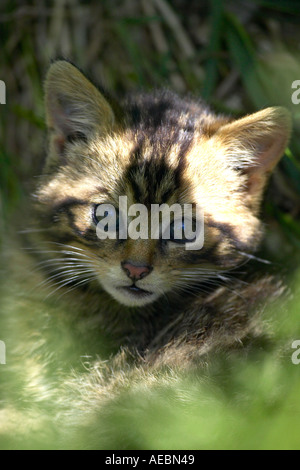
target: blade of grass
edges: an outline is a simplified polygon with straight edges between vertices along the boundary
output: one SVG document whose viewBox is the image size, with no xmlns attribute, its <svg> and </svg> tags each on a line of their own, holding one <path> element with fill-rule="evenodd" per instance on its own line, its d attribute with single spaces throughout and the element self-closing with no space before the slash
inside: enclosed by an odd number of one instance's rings
<svg viewBox="0 0 300 470">
<path fill-rule="evenodd" d="M 283 158 L 281 163 L 285 173 L 299 194 L 300 196 L 300 175 L 299 164 L 294 157 L 292 160 L 286 151 L 286 155 Z"/>
<path fill-rule="evenodd" d="M 258 5 L 262 7 L 270 8 L 271 10 L 275 10 L 283 12 L 290 13 L 293 15 L 300 15 L 299 3 L 298 0 L 254 0 L 254 2 Z"/>
<path fill-rule="evenodd" d="M 241 75 L 242 80 L 247 90 L 247 92 L 252 102 L 257 109 L 263 106 L 267 106 L 267 99 L 263 91 L 258 78 L 256 55 L 255 49 L 249 36 L 245 29 L 233 14 L 226 12 L 225 16 L 226 28 L 226 38 L 231 58 L 238 69 Z"/>
<path fill-rule="evenodd" d="M 209 44 L 207 50 L 207 54 L 208 58 L 206 62 L 205 69 L 205 77 L 203 87 L 201 93 L 204 99 L 208 101 L 211 97 L 215 89 L 217 84 L 218 74 L 218 63 L 219 61 L 218 56 L 221 46 L 221 39 L 223 32 L 223 4 L 218 0 L 211 0 L 211 10 L 210 31 L 210 35 Z"/>
<path fill-rule="evenodd" d="M 132 34 L 130 34 L 130 28 L 128 24 L 125 20 L 120 20 L 115 22 L 115 30 L 120 39 L 124 45 L 134 68 L 135 75 L 137 80 L 141 86 L 145 86 L 146 82 L 145 74 L 143 68 L 143 63 L 141 51 L 139 47 L 134 40 Z"/>
<path fill-rule="evenodd" d="M 47 129 L 43 118 L 38 116 L 33 110 L 26 108 L 23 106 L 17 104 L 13 104 L 11 107 L 12 112 L 13 112 L 19 117 L 29 122 L 38 128 L 43 130 Z"/>
</svg>

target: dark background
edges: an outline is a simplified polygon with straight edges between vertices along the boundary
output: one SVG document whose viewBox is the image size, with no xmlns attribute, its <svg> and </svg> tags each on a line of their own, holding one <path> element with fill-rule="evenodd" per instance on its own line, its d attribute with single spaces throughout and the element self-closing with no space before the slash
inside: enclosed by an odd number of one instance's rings
<svg viewBox="0 0 300 470">
<path fill-rule="evenodd" d="M 181 94 L 191 93 L 205 98 L 216 111 L 232 114 L 237 117 L 271 105 L 283 105 L 289 108 L 293 116 L 294 130 L 291 142 L 271 181 L 262 210 L 262 216 L 266 225 L 266 238 L 259 256 L 272 260 L 274 266 L 291 275 L 290 283 L 293 288 L 300 285 L 300 276 L 294 271 L 299 265 L 300 239 L 300 105 L 291 103 L 292 83 L 300 78 L 300 1 L 282 0 L 229 1 L 211 0 L 90 0 L 22 1 L 0 0 L 0 79 L 5 81 L 7 89 L 6 105 L 0 105 L 0 242 L 12 220 L 21 218 L 20 203 L 29 195 L 42 167 L 46 147 L 43 100 L 43 82 L 50 61 L 58 57 L 68 58 L 116 96 L 130 90 L 167 86 Z M 114 399 L 108 400 L 101 417 L 97 437 L 99 447 L 125 449 L 296 448 L 300 448 L 300 392 L 299 367 L 291 363 L 292 341 L 300 339 L 299 313 L 300 303 L 296 297 L 287 308 L 272 305 L 266 317 L 267 325 L 271 325 L 275 349 L 250 358 L 223 358 L 211 368 L 209 381 L 202 370 L 179 378 L 171 372 L 161 378 L 152 375 L 127 387 Z"/>
</svg>

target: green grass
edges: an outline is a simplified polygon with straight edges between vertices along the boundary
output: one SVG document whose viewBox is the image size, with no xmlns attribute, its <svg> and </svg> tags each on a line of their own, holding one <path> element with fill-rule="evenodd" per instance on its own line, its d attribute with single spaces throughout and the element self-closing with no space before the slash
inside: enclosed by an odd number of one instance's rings
<svg viewBox="0 0 300 470">
<path fill-rule="evenodd" d="M 271 325 L 273 344 L 267 352 L 259 349 L 247 355 L 236 354 L 226 355 L 215 354 L 210 366 L 206 369 L 197 369 L 185 374 L 165 371 L 170 378 L 146 387 L 144 381 L 137 382 L 131 387 L 124 389 L 117 398 L 107 403 L 104 410 L 99 411 L 97 424 L 87 436 L 84 428 L 78 439 L 81 445 L 90 445 L 94 441 L 102 449 L 156 449 L 160 450 L 193 449 L 256 449 L 260 450 L 277 449 L 299 449 L 300 431 L 300 365 L 292 364 L 292 344 L 295 339 L 300 339 L 299 308 L 299 299 L 289 301 L 288 308 L 278 305 L 266 312 L 265 321 Z M 300 275 L 293 281 L 299 287 Z"/>
<path fill-rule="evenodd" d="M 300 7 L 293 1 L 251 1 L 252 14 L 244 16 L 244 5 L 233 1 L 237 8 L 230 8 L 231 3 L 214 0 L 207 2 L 132 1 L 114 0 L 74 2 L 73 7 L 60 10 L 57 3 L 47 2 L 48 8 L 33 0 L 27 2 L 27 9 L 20 10 L 18 3 L 4 0 L 0 8 L 0 78 L 7 84 L 7 105 L 0 107 L 0 242 L 10 217 L 18 217 L 18 202 L 30 192 L 34 176 L 39 173 L 44 152 L 43 79 L 50 60 L 58 56 L 67 56 L 115 93 L 141 88 L 168 86 L 181 93 L 190 93 L 204 97 L 216 110 L 238 116 L 270 105 L 283 105 L 289 108 L 293 116 L 294 130 L 291 142 L 272 182 L 263 207 L 263 217 L 267 227 L 268 239 L 264 246 L 263 257 L 270 258 L 290 275 L 291 288 L 295 292 L 300 280 L 297 270 L 300 247 L 300 107 L 291 103 L 291 83 L 300 77 L 298 44 L 300 39 Z M 124 390 L 100 412 L 101 429 L 95 429 L 95 437 L 102 448 L 153 449 L 287 449 L 300 447 L 300 367 L 291 363 L 291 343 L 300 337 L 299 317 L 300 301 L 296 297 L 285 312 L 281 305 L 269 311 L 267 317 L 273 331 L 274 346 L 268 352 L 258 351 L 249 356 L 216 357 L 210 371 L 195 370 L 193 374 L 174 374 L 168 383 L 162 382 L 146 390 L 141 383 Z M 82 446 L 89 440 L 81 433 L 78 438 Z"/>
</svg>

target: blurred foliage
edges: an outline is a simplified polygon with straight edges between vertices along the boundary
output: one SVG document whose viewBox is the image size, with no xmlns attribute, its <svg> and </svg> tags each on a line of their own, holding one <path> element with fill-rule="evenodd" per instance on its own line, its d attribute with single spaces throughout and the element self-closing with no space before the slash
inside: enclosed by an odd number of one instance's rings
<svg viewBox="0 0 300 470">
<path fill-rule="evenodd" d="M 0 6 L 0 77 L 7 85 L 7 105 L 0 105 L 0 234 L 4 229 L 7 218 L 16 208 L 23 195 L 30 192 L 33 179 L 41 170 L 45 148 L 43 112 L 43 80 L 50 61 L 58 57 L 67 57 L 115 95 L 138 88 L 169 87 L 181 94 L 188 93 L 203 97 L 218 111 L 238 116 L 270 105 L 285 105 L 293 114 L 294 132 L 289 148 L 273 177 L 264 203 L 263 214 L 267 229 L 267 237 L 262 249 L 263 256 L 273 259 L 288 272 L 298 264 L 300 243 L 300 107 L 291 102 L 292 82 L 300 79 L 300 2 L 289 0 L 209 0 L 53 0 L 2 0 Z M 214 367 L 208 389 L 190 376 L 170 391 L 162 388 L 148 396 L 132 390 L 108 407 L 102 423 L 108 434 L 99 438 L 105 448 L 262 448 L 299 448 L 300 437 L 299 420 L 300 409 L 299 400 L 300 386 L 298 369 L 287 360 L 275 361 L 273 353 L 267 358 L 258 357 L 244 365 L 239 359 Z M 285 341 L 287 337 L 300 338 L 298 323 L 299 303 L 293 303 L 287 322 L 282 325 L 279 318 L 275 338 Z"/>
</svg>

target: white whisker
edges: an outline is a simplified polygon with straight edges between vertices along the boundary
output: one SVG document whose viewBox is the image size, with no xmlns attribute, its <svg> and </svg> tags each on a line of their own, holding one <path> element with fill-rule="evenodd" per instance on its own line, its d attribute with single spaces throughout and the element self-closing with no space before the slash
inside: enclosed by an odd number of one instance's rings
<svg viewBox="0 0 300 470">
<path fill-rule="evenodd" d="M 48 298 L 56 292 L 62 288 L 72 283 L 73 283 L 73 281 L 79 278 L 80 278 L 81 275 L 78 275 L 78 274 L 66 280 L 62 280 L 62 281 L 56 283 L 56 284 L 54 285 L 59 286 L 47 296 L 46 299 Z"/>
<path fill-rule="evenodd" d="M 72 288 L 67 289 L 66 292 L 65 292 L 58 297 L 58 299 L 62 298 L 64 295 L 68 294 L 79 287 L 85 284 L 87 284 L 96 279 L 97 279 L 97 276 L 92 276 L 88 278 L 86 278 L 84 279 L 75 284 Z"/>
<path fill-rule="evenodd" d="M 47 231 L 51 230 L 50 228 L 38 229 L 28 229 L 30 228 L 26 229 L 16 232 L 19 234 L 37 233 L 47 232 Z"/>
<path fill-rule="evenodd" d="M 79 271 L 73 270 L 67 270 L 56 274 L 49 277 L 36 286 L 37 287 L 45 286 L 52 283 L 56 279 L 62 278 L 67 275 L 74 275 L 73 279 L 77 277 L 79 277 L 84 274 L 90 273 L 94 273 L 94 271 L 90 269 L 86 270 Z M 55 282 L 56 285 L 59 285 L 61 283 L 66 281 L 66 279 L 63 279 L 59 282 Z"/>
</svg>

